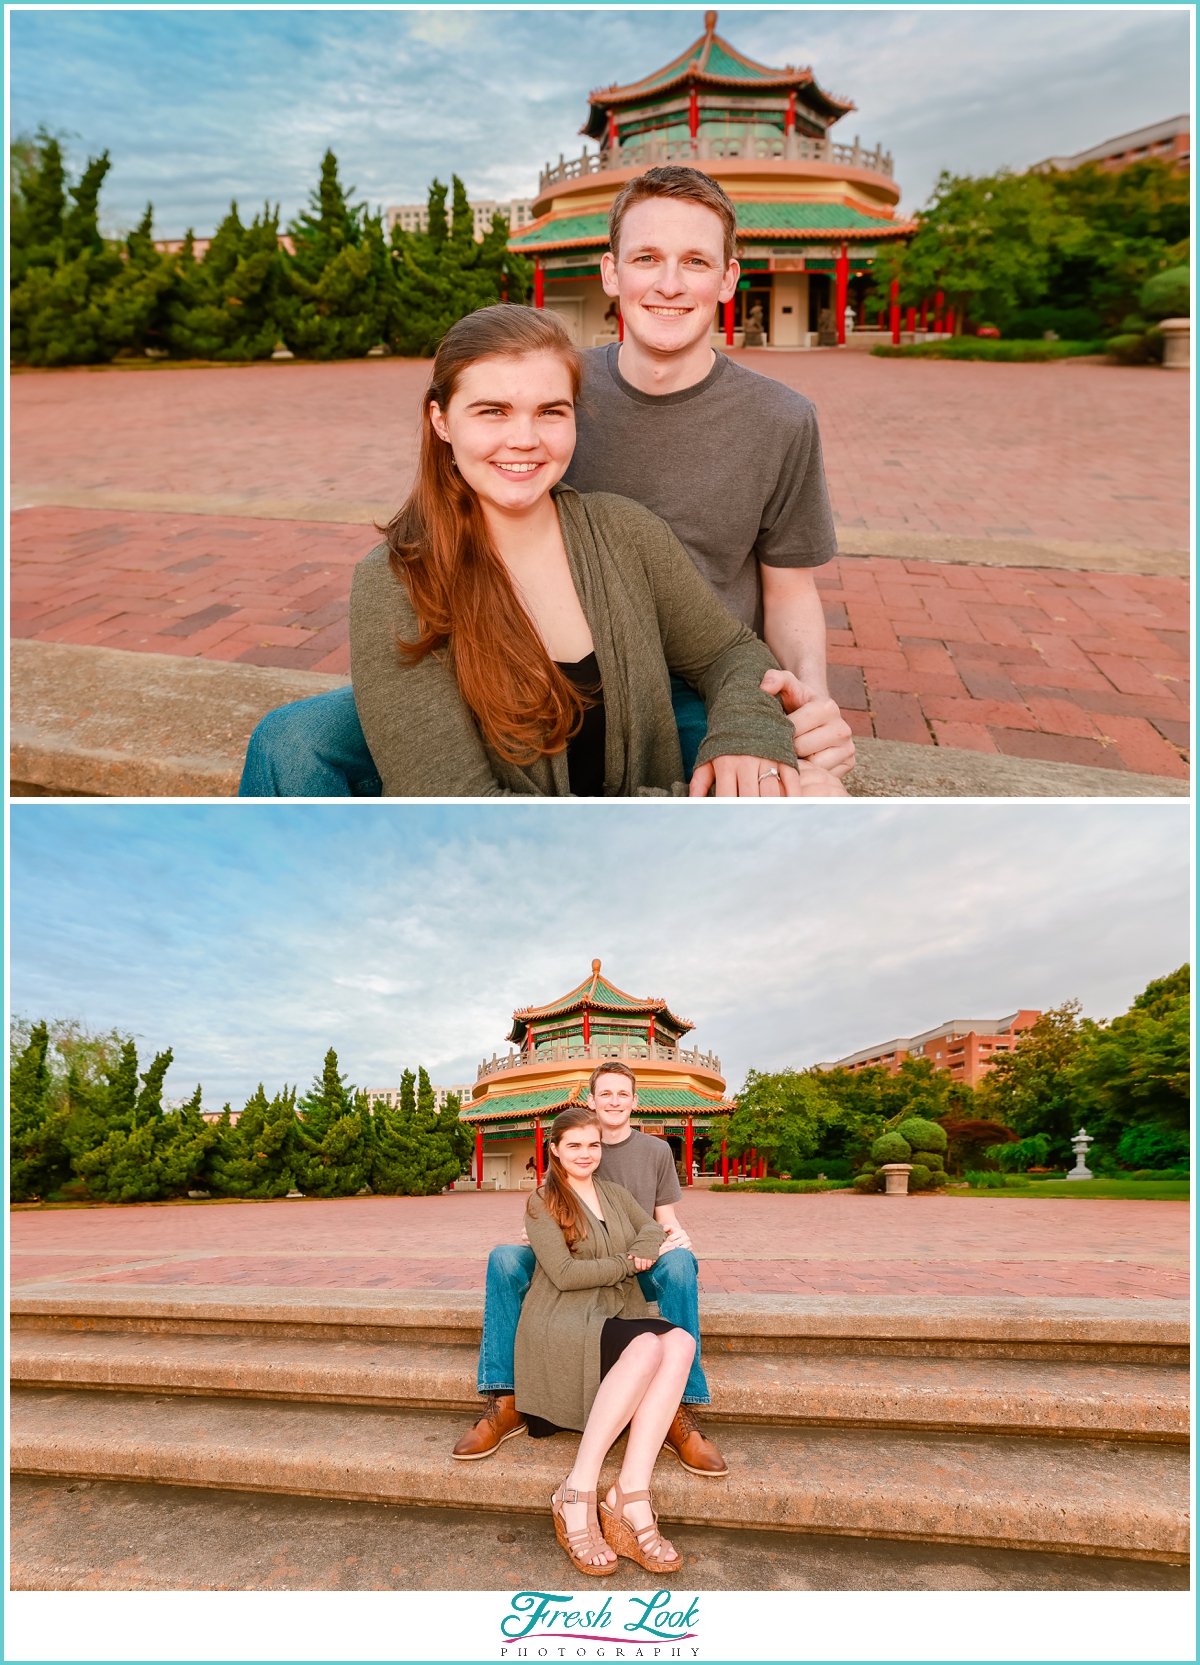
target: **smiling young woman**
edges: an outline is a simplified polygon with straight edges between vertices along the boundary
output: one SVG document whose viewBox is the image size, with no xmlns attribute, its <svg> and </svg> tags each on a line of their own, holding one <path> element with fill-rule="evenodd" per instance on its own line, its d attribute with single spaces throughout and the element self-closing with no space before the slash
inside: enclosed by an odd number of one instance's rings
<svg viewBox="0 0 1200 1665">
<path fill-rule="evenodd" d="M 697 761 L 717 765 L 718 796 L 842 795 L 843 788 L 820 768 L 796 772 L 793 731 L 778 699 L 759 686 L 775 662 L 764 644 L 720 604 L 664 521 L 633 501 L 602 493 L 579 494 L 562 482 L 574 450 L 581 363 L 559 319 L 544 311 L 502 304 L 482 309 L 455 323 L 439 347 L 425 401 L 418 471 L 408 502 L 386 529 L 386 542 L 356 568 L 350 612 L 352 676 L 361 729 L 387 795 L 683 795 L 687 790 L 670 690 L 672 672 L 699 690 L 707 705 L 708 730 Z"/>
</svg>

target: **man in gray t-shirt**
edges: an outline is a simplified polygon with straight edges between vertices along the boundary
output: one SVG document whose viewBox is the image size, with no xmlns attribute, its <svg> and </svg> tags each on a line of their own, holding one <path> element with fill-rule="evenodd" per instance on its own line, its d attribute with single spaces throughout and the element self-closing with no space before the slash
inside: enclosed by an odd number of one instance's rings
<svg viewBox="0 0 1200 1665">
<path fill-rule="evenodd" d="M 674 1206 L 682 1194 L 668 1142 L 632 1128 L 631 1117 L 638 1104 L 636 1078 L 626 1064 L 600 1065 L 591 1076 L 587 1106 L 601 1122 L 602 1158 L 595 1177 L 625 1187 L 668 1234 L 654 1266 L 638 1276 L 646 1299 L 657 1302 L 661 1318 L 688 1330 L 696 1341 L 696 1352 L 680 1405 L 664 1444 L 690 1472 L 709 1478 L 728 1474 L 728 1467 L 717 1446 L 700 1431 L 692 1406 L 708 1404 L 710 1396 L 700 1361 L 697 1265 L 688 1236 L 677 1219 Z M 477 1387 L 489 1400 L 482 1418 L 457 1442 L 452 1455 L 460 1461 L 486 1458 L 526 1426 L 515 1404 L 513 1350 L 521 1306 L 537 1263 L 528 1242 L 494 1248 L 489 1255 Z"/>
<path fill-rule="evenodd" d="M 718 184 L 695 168 L 664 165 L 626 183 L 609 213 L 610 247 L 600 262 L 604 290 L 619 301 L 623 340 L 584 353 L 584 384 L 577 412 L 578 441 L 566 480 L 580 492 L 605 491 L 630 497 L 663 517 L 726 607 L 763 638 L 786 675 L 772 671 L 762 686 L 780 695 L 795 729 L 797 755 L 839 777 L 854 767 L 853 736 L 827 689 L 824 614 L 813 571 L 838 553 L 824 473 L 816 412 L 810 399 L 713 351 L 710 343 L 719 305 L 735 294 L 741 267 L 736 259 L 736 209 Z M 673 691 L 686 763 L 704 735 L 703 702 L 681 682 Z"/>
</svg>

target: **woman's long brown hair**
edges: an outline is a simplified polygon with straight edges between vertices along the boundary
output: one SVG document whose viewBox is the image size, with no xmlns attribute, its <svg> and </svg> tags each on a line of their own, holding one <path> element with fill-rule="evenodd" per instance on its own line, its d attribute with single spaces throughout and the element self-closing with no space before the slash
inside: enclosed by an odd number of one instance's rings
<svg viewBox="0 0 1200 1665">
<path fill-rule="evenodd" d="M 586 1126 L 601 1129 L 602 1125 L 595 1113 L 583 1106 L 568 1109 L 556 1117 L 549 1130 L 548 1169 L 538 1196 L 563 1233 L 568 1247 L 574 1253 L 575 1244 L 588 1236 L 586 1217 L 578 1197 L 570 1185 L 567 1174 L 554 1148 L 567 1131 Z"/>
<path fill-rule="evenodd" d="M 580 360 L 559 318 L 552 312 L 504 303 L 483 308 L 456 322 L 441 341 L 424 401 L 420 453 L 415 481 L 408 501 L 386 528 L 391 565 L 406 586 L 423 632 L 415 642 L 399 642 L 403 659 L 414 666 L 430 653 L 450 645 L 458 687 L 493 751 L 517 766 L 563 750 L 581 723 L 589 699 L 579 693 L 549 657 L 538 630 L 521 603 L 490 534 L 478 498 L 455 468 L 451 447 L 433 430 L 431 405 L 445 413 L 464 370 L 491 356 L 518 358 L 548 350 L 560 355 L 568 371 L 573 400 L 578 400 L 582 381 Z"/>
</svg>

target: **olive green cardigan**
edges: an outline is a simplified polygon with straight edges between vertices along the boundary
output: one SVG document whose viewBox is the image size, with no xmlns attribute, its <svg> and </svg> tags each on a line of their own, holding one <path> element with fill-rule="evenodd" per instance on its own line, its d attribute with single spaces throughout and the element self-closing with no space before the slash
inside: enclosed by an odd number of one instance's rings
<svg viewBox="0 0 1200 1665">
<path fill-rule="evenodd" d="M 554 493 L 572 578 L 589 626 L 602 678 L 606 720 L 605 796 L 685 795 L 686 787 L 670 692 L 669 671 L 696 687 L 708 706 L 708 728 L 697 762 L 740 753 L 795 765 L 793 731 L 777 698 L 761 692 L 758 682 L 777 663 L 760 639 L 729 614 L 697 571 L 666 523 L 634 501 L 608 494 L 581 495 L 561 484 Z M 566 751 L 518 768 L 500 758 L 487 746 L 457 687 L 450 648 L 405 667 L 397 652 L 397 639 L 415 641 L 421 632 L 405 586 L 390 569 L 387 547 L 381 544 L 355 568 L 350 605 L 351 674 L 360 723 L 387 796 L 570 795 Z"/>
<path fill-rule="evenodd" d="M 538 1263 L 523 1303 L 514 1349 L 516 1405 L 522 1413 L 535 1415 L 566 1429 L 583 1430 L 600 1382 L 601 1331 L 609 1317 L 637 1318 L 650 1316 L 630 1255 L 653 1260 L 666 1234 L 624 1187 L 594 1180 L 606 1219 L 601 1223 L 584 1205 L 589 1234 L 570 1250 L 560 1229 L 537 1193 L 530 1198 L 524 1223 Z"/>
</svg>

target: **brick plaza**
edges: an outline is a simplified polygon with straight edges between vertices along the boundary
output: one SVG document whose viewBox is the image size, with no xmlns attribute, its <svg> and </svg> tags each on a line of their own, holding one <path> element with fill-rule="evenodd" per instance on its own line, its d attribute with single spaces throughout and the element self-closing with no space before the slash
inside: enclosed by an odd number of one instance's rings
<svg viewBox="0 0 1200 1665">
<path fill-rule="evenodd" d="M 820 578 L 830 631 L 831 688 L 858 734 L 1183 778 L 1189 737 L 1187 581 L 1151 558 L 1188 547 L 1188 378 L 1096 364 L 1004 365 L 879 360 L 853 352 L 737 355 L 816 401 L 842 556 Z M 418 407 L 429 364 L 394 362 L 18 374 L 12 381 L 13 630 L 20 637 L 337 673 L 348 671 L 346 611 L 352 567 L 377 539 L 371 527 L 399 506 L 411 478 Z M 1053 547 L 1067 564 L 1015 566 L 1023 543 Z M 1112 570 L 1092 552 L 1130 551 L 1131 571 Z"/>
<path fill-rule="evenodd" d="M 701 1292 L 906 1296 L 1033 1296 L 1186 1301 L 1189 1293 L 1188 1204 L 1181 1202 L 917 1196 L 900 1200 L 850 1194 L 714 1196 L 700 1189 L 686 1195 L 679 1209 L 699 1257 Z M 264 1286 L 324 1289 L 483 1290 L 487 1253 L 493 1245 L 519 1239 L 526 1198 L 508 1193 L 456 1194 L 431 1198 L 372 1198 L 16 1211 L 11 1215 L 13 1290 L 51 1285 Z"/>
</svg>

